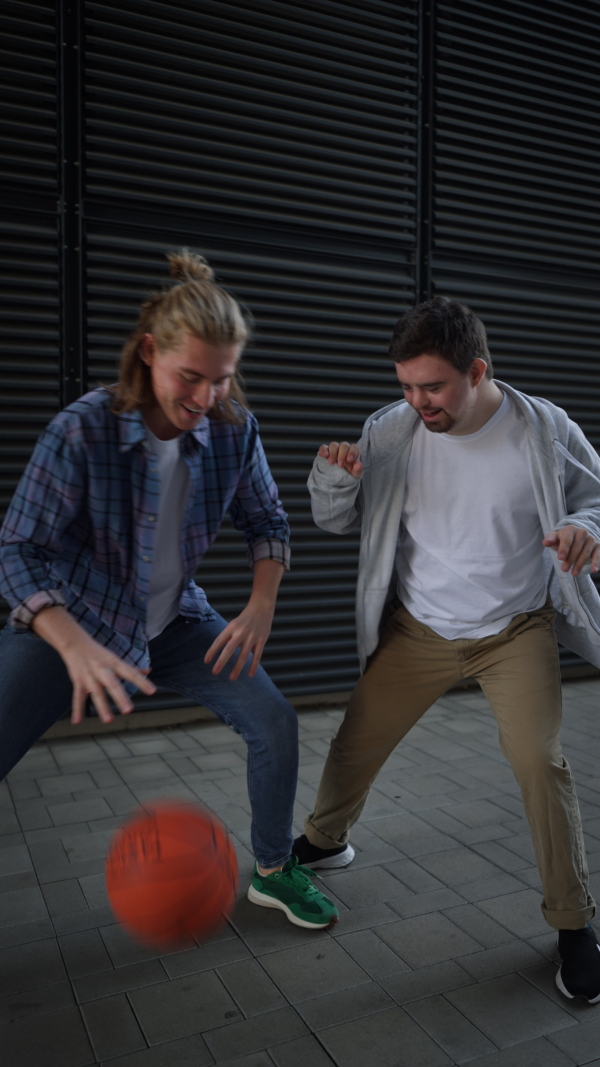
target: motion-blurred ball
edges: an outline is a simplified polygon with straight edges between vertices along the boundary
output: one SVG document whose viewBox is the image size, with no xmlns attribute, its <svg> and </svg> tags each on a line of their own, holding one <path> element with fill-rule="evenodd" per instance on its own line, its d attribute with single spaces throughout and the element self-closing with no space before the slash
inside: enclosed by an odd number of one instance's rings
<svg viewBox="0 0 600 1067">
<path fill-rule="evenodd" d="M 223 825 L 209 812 L 192 804 L 159 802 L 145 811 L 135 815 L 116 832 L 109 847 L 105 870 L 109 900 L 116 917 L 124 923 L 133 937 L 147 945 L 168 947 L 183 943 L 193 936 L 203 941 L 219 929 L 233 909 L 237 890 L 237 861 L 231 841 Z"/>
</svg>

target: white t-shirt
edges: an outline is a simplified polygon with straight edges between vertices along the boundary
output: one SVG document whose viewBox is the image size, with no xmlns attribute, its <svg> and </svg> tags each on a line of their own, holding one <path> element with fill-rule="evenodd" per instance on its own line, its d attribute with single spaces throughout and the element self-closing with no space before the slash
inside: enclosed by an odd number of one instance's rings
<svg viewBox="0 0 600 1067">
<path fill-rule="evenodd" d="M 157 438 L 146 425 L 145 429 L 150 450 L 158 457 L 159 499 L 158 519 L 156 526 L 154 553 L 151 570 L 146 629 L 148 639 L 158 636 L 178 614 L 184 574 L 181 550 L 181 532 L 185 509 L 189 494 L 189 472 L 179 448 L 179 437 L 164 441 Z"/>
<path fill-rule="evenodd" d="M 411 615 L 447 639 L 478 638 L 501 632 L 518 613 L 539 609 L 545 603 L 547 580 L 542 541 L 544 536 L 534 499 L 533 484 L 529 467 L 526 422 L 506 393 L 499 409 L 479 431 L 465 436 L 430 432 L 419 419 L 414 432 L 396 559 L 399 598 Z"/>
</svg>

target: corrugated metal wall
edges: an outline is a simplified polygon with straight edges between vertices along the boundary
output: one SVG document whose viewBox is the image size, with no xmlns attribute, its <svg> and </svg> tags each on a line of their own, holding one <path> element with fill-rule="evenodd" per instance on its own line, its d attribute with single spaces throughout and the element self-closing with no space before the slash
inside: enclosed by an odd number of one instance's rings
<svg viewBox="0 0 600 1067">
<path fill-rule="evenodd" d="M 0 154 L 0 178 L 3 190 L 0 206 L 0 239 L 2 250 L 0 278 L 4 300 L 0 338 L 0 513 L 4 511 L 40 431 L 60 408 L 60 333 L 57 148 L 58 144 L 56 20 L 53 4 L 6 0 L 0 14 L 0 84 L 3 103 L 1 120 L 3 150 Z"/>
<path fill-rule="evenodd" d="M 10 241 L 6 269 L 14 324 L 3 339 L 2 488 L 6 502 L 39 430 L 63 401 L 100 381 L 113 381 L 119 349 L 146 291 L 164 281 L 164 252 L 183 244 L 201 251 L 254 314 L 258 329 L 244 360 L 248 391 L 293 529 L 293 568 L 283 583 L 276 623 L 264 662 L 290 696 L 348 690 L 356 677 L 353 610 L 357 541 L 323 534 L 313 525 L 304 481 L 321 440 L 357 437 L 367 414 L 398 395 L 385 350 L 394 319 L 418 297 L 439 291 L 462 297 L 481 313 L 488 326 L 498 374 L 528 392 L 542 393 L 566 407 L 595 442 L 600 441 L 600 402 L 595 377 L 599 313 L 594 295 L 599 273 L 594 187 L 598 14 L 584 4 L 410 0 L 341 3 L 328 0 L 227 2 L 82 0 L 80 4 L 6 0 L 1 17 L 14 110 L 3 115 L 16 147 L 3 158 L 5 189 L 0 225 Z M 251 583 L 239 536 L 226 527 L 198 576 L 219 611 L 230 616 L 241 608 Z"/>
</svg>

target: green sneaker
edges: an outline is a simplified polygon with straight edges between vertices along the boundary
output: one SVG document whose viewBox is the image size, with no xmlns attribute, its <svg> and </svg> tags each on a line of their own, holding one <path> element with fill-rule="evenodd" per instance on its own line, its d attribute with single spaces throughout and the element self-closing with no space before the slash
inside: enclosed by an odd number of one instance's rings
<svg viewBox="0 0 600 1067">
<path fill-rule="evenodd" d="M 338 912 L 333 902 L 313 885 L 310 876 L 313 872 L 298 864 L 296 857 L 292 856 L 280 871 L 264 876 L 259 873 L 256 864 L 247 895 L 250 901 L 261 906 L 283 910 L 290 922 L 301 927 L 313 929 L 329 927 L 338 921 Z"/>
</svg>

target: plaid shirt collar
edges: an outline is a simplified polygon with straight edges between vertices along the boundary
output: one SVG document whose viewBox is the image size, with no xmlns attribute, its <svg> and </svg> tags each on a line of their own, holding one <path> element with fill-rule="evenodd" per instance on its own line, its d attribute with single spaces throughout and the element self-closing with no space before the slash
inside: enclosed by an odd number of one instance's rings
<svg viewBox="0 0 600 1067">
<path fill-rule="evenodd" d="M 127 452 L 146 439 L 144 423 L 140 409 L 137 409 L 129 412 L 121 413 L 117 416 L 118 422 L 119 452 Z M 185 442 L 187 447 L 193 443 L 207 448 L 210 440 L 210 426 L 208 417 L 204 417 L 197 428 L 187 431 L 182 431 L 185 435 Z"/>
</svg>

